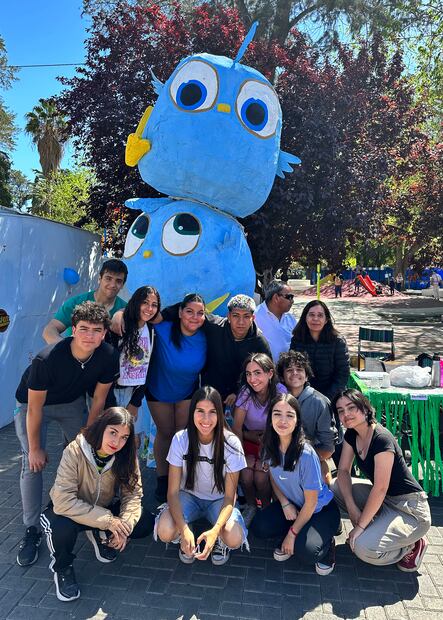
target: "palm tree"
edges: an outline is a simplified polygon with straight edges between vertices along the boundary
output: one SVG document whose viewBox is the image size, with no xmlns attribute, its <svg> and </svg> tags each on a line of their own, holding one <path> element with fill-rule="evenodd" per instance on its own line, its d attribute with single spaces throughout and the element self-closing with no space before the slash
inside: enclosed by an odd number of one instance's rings
<svg viewBox="0 0 443 620">
<path fill-rule="evenodd" d="M 25 132 L 31 136 L 33 143 L 37 145 L 38 152 L 44 178 L 48 178 L 59 168 L 63 153 L 64 145 L 69 137 L 68 132 L 68 125 L 66 120 L 57 107 L 53 98 L 45 99 L 41 98 L 38 105 L 34 107 L 32 111 L 26 114 L 27 123 L 25 127 Z"/>
</svg>

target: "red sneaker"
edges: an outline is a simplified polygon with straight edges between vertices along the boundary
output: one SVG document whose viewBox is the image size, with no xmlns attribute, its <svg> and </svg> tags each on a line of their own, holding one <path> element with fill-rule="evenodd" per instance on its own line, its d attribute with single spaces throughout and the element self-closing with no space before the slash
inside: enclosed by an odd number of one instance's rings
<svg viewBox="0 0 443 620">
<path fill-rule="evenodd" d="M 414 572 L 418 570 L 420 566 L 428 544 L 428 540 L 424 537 L 416 542 L 412 550 L 407 554 L 397 563 L 397 567 L 404 572 Z"/>
</svg>

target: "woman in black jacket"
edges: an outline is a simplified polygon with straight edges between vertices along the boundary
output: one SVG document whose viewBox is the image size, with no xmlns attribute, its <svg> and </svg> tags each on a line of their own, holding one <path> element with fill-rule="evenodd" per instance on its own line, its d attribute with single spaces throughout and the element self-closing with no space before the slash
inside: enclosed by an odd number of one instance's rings
<svg viewBox="0 0 443 620">
<path fill-rule="evenodd" d="M 317 300 L 313 300 L 306 305 L 294 330 L 290 346 L 291 350 L 307 353 L 314 375 L 310 380 L 311 386 L 332 400 L 336 393 L 346 388 L 350 372 L 349 353 L 345 339 L 339 335 L 334 327 L 330 310 L 324 302 Z"/>
</svg>

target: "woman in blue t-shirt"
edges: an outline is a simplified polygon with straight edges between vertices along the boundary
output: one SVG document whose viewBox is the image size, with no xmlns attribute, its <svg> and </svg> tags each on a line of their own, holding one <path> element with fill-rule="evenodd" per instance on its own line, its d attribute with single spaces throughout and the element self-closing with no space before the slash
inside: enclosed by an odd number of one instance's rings
<svg viewBox="0 0 443 620">
<path fill-rule="evenodd" d="M 318 575 L 327 575 L 332 572 L 335 566 L 335 546 L 334 535 L 338 528 L 340 520 L 340 514 L 332 493 L 322 479 L 320 461 L 312 446 L 305 441 L 298 402 L 292 394 L 278 394 L 271 404 L 263 440 L 263 456 L 268 461 L 272 487 L 277 500 L 256 515 L 251 524 L 251 532 L 259 538 L 267 538 L 282 537 L 282 545 L 274 550 L 274 560 L 285 561 L 295 554 L 296 558 L 307 564 L 314 564 Z"/>
<path fill-rule="evenodd" d="M 205 303 L 200 295 L 194 293 L 186 295 L 180 305 L 178 316 L 174 321 L 162 321 L 154 326 L 156 341 L 148 371 L 146 391 L 146 397 L 151 414 L 157 428 L 154 444 L 154 454 L 157 471 L 157 488 L 155 494 L 157 501 L 166 502 L 168 479 L 168 464 L 166 459 L 172 438 L 176 432 L 185 428 L 188 421 L 190 400 L 199 383 L 199 374 L 206 361 L 206 337 L 200 329 L 205 321 Z"/>
</svg>

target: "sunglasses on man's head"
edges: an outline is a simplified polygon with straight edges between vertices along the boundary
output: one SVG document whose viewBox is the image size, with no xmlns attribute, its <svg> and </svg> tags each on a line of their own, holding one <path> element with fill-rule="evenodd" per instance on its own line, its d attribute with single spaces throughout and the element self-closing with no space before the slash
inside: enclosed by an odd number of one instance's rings
<svg viewBox="0 0 443 620">
<path fill-rule="evenodd" d="M 278 295 L 288 300 L 293 301 L 294 297 L 294 294 L 280 294 Z"/>
</svg>

